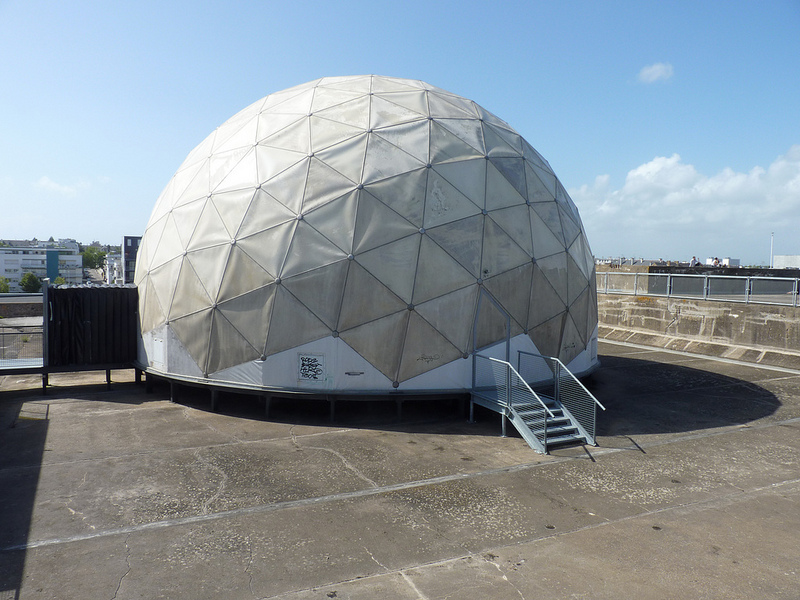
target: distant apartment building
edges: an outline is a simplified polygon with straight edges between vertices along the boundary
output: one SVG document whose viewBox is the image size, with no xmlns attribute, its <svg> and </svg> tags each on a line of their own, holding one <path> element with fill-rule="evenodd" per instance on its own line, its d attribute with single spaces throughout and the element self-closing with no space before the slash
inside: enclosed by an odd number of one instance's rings
<svg viewBox="0 0 800 600">
<path fill-rule="evenodd" d="M 109 284 L 128 284 L 133 283 L 136 262 L 141 236 L 123 236 L 120 254 L 107 254 L 105 261 L 106 282 Z"/>
<path fill-rule="evenodd" d="M 107 253 L 104 259 L 104 264 L 105 282 L 110 285 L 115 284 L 122 284 L 122 260 L 120 254 L 113 253 Z"/>
<path fill-rule="evenodd" d="M 141 236 L 124 236 L 121 249 L 122 261 L 122 283 L 128 284 L 133 282 L 138 251 L 141 240 Z"/>
<path fill-rule="evenodd" d="M 9 288 L 11 292 L 22 292 L 19 283 L 24 274 L 29 272 L 34 274 L 41 280 L 48 278 L 53 281 L 60 276 L 69 284 L 81 284 L 83 277 L 83 263 L 78 244 L 75 240 L 69 239 L 42 241 L 35 240 L 4 240 L 0 250 L 0 277 L 5 277 L 9 282 Z"/>
</svg>

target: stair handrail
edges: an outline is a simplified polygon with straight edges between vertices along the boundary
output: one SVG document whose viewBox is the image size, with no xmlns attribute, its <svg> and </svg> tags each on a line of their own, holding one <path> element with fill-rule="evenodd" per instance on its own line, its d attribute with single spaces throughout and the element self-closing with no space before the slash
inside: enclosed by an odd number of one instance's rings
<svg viewBox="0 0 800 600">
<path fill-rule="evenodd" d="M 507 361 L 483 355 L 476 355 L 494 362 L 500 363 L 506 367 L 508 375 L 508 379 L 510 380 L 510 373 L 513 373 L 524 386 L 531 395 L 535 398 L 548 414 L 551 418 L 555 418 L 551 411 L 538 395 L 528 384 L 515 368 L 514 368 L 512 364 Z M 510 402 L 510 398 L 507 398 L 507 408 L 513 408 Z M 510 389 L 511 386 L 507 384 L 507 389 Z"/>
<path fill-rule="evenodd" d="M 580 386 L 583 390 L 595 403 L 598 407 L 605 411 L 606 409 L 599 401 L 582 383 L 564 364 L 560 359 L 554 357 L 550 357 L 557 362 L 560 366 L 572 379 L 576 383 Z"/>
<path fill-rule="evenodd" d="M 535 353 L 519 350 L 518 353 L 518 363 L 520 356 L 524 355 L 541 358 L 555 362 L 560 366 L 562 370 L 569 374 L 573 381 L 577 383 L 588 396 L 592 399 L 594 403 L 604 411 L 607 409 L 600 402 L 580 381 L 564 364 L 561 360 L 556 357 L 547 356 Z M 556 373 L 553 371 L 553 377 L 556 378 Z"/>
</svg>

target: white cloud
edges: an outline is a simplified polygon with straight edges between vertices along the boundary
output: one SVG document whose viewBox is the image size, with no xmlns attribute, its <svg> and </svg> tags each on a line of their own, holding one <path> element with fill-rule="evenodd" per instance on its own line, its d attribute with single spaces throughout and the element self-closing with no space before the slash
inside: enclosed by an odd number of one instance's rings
<svg viewBox="0 0 800 600">
<path fill-rule="evenodd" d="M 668 63 L 656 63 L 651 65 L 643 67 L 638 74 L 638 78 L 640 82 L 648 84 L 668 80 L 673 76 L 674 71 L 672 65 Z"/>
<path fill-rule="evenodd" d="M 693 165 L 684 163 L 679 155 L 659 157 L 629 171 L 621 188 L 613 189 L 608 175 L 598 176 L 592 184 L 568 190 L 578 207 L 595 256 L 631 256 L 685 260 L 693 254 L 708 256 L 732 256 L 751 263 L 768 260 L 770 232 L 776 231 L 776 254 L 800 254 L 800 239 L 796 233 L 800 217 L 800 145 L 794 145 L 767 168 L 756 166 L 744 174 L 727 168 L 714 175 L 701 174 Z M 778 239 L 785 241 L 785 249 L 778 249 Z"/>
<path fill-rule="evenodd" d="M 53 181 L 49 176 L 42 176 L 35 182 L 34 186 L 39 189 L 62 196 L 69 198 L 75 198 L 80 191 L 86 190 L 92 187 L 89 181 L 81 180 L 72 185 L 63 184 Z"/>
</svg>

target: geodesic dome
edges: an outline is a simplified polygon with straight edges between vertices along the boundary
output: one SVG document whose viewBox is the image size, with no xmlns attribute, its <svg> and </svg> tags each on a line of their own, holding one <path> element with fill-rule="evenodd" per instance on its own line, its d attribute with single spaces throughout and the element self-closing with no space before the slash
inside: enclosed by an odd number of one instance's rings
<svg viewBox="0 0 800 600">
<path fill-rule="evenodd" d="M 469 388 L 469 354 L 512 338 L 514 347 L 579 362 L 585 371 L 596 361 L 596 296 L 593 259 L 575 206 L 544 158 L 507 124 L 473 102 L 420 81 L 374 76 L 323 78 L 267 96 L 238 113 L 213 132 L 189 154 L 158 199 L 140 245 L 135 278 L 140 293 L 141 363 L 168 374 L 279 388 L 349 390 Z"/>
</svg>

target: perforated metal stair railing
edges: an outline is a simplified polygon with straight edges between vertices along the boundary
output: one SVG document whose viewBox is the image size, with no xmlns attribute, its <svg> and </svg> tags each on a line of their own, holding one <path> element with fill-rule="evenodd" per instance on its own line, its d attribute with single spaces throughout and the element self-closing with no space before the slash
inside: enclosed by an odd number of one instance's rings
<svg viewBox="0 0 800 600">
<path fill-rule="evenodd" d="M 539 453 L 547 453 L 552 446 L 569 443 L 584 443 L 595 444 L 595 405 L 603 407 L 558 359 L 529 353 L 520 353 L 519 360 L 520 370 L 515 369 L 509 362 L 475 353 L 473 357 L 473 387 L 471 395 L 470 420 L 473 416 L 473 404 L 478 404 L 503 415 L 502 424 L 504 436 L 507 419 L 511 422 L 530 446 Z M 523 367 L 526 371 L 527 378 L 520 374 Z"/>
<path fill-rule="evenodd" d="M 533 389 L 554 399 L 556 404 L 570 420 L 588 444 L 596 446 L 596 408 L 606 409 L 593 395 L 558 358 L 545 356 L 528 352 L 518 351 L 518 371 Z"/>
</svg>

